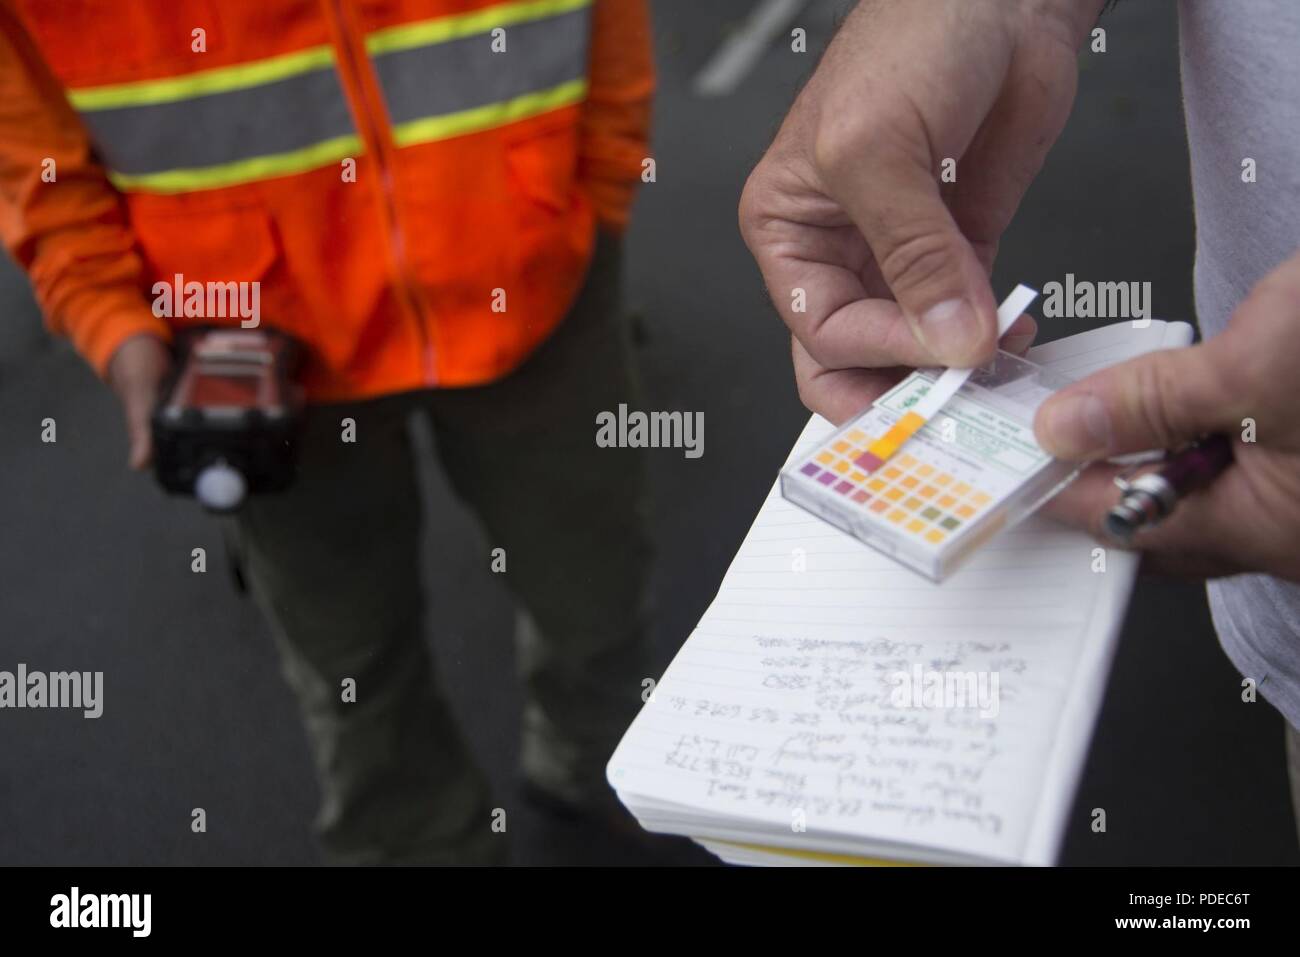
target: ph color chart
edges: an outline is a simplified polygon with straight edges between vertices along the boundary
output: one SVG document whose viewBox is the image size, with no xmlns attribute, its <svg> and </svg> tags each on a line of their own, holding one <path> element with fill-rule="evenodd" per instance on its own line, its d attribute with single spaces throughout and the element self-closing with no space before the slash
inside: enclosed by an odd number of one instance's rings
<svg viewBox="0 0 1300 957">
<path fill-rule="evenodd" d="M 918 370 L 877 400 L 871 408 L 786 469 L 781 476 L 782 496 L 937 581 L 984 541 L 1032 511 L 1046 493 L 1073 476 L 1073 467 L 1050 458 L 1035 444 L 1031 423 L 1038 404 L 1062 383 L 1047 379 L 1048 373 L 1032 363 L 1001 352 L 993 365 L 980 371 L 943 405 L 941 412 L 912 427 L 942 376 Z M 908 435 L 891 448 L 902 430 Z"/>
<path fill-rule="evenodd" d="M 828 487 L 854 504 L 935 545 L 939 544 L 984 510 L 992 500 L 992 495 L 967 481 L 959 480 L 943 468 L 904 454 L 875 474 L 856 464 L 872 455 L 854 444 L 865 445 L 871 441 L 860 429 L 853 429 L 842 438 L 823 448 L 799 469 L 801 473 Z"/>
</svg>

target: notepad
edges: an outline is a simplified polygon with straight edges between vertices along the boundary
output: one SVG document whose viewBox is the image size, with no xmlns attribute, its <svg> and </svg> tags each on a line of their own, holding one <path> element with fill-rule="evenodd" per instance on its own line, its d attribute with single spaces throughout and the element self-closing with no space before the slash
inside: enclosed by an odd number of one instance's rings
<svg viewBox="0 0 1300 957">
<path fill-rule="evenodd" d="M 709 606 L 608 762 L 607 778 L 629 810 L 650 831 L 689 836 L 726 861 L 739 864 L 995 863 L 1045 865 L 1055 861 L 1093 728 L 1138 560 L 1039 516 L 1032 518 L 989 545 L 940 586 L 926 581 L 850 537 L 782 500 L 774 485 Z M 1036 347 L 1029 357 L 1071 379 L 1145 352 L 1190 343 L 1190 325 L 1153 321 L 1143 329 L 1125 322 Z M 815 416 L 801 433 L 789 459 L 806 453 L 833 430 L 829 423 Z"/>
</svg>

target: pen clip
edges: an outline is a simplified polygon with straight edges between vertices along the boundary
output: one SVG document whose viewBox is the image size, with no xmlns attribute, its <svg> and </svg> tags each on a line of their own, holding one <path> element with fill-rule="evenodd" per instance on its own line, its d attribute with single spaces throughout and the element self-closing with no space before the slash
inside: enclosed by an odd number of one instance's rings
<svg viewBox="0 0 1300 957">
<path fill-rule="evenodd" d="M 1125 456 L 1127 463 L 1113 478 L 1114 484 L 1125 494 L 1132 490 L 1134 486 L 1130 479 L 1141 470 L 1168 460 L 1168 453 L 1141 453 L 1133 457 Z"/>
<path fill-rule="evenodd" d="M 1126 494 L 1131 490 L 1132 486 L 1129 480 L 1137 471 L 1142 466 L 1134 464 L 1125 468 L 1119 473 L 1114 476 L 1113 481 L 1115 485 L 1119 488 L 1121 492 Z"/>
</svg>

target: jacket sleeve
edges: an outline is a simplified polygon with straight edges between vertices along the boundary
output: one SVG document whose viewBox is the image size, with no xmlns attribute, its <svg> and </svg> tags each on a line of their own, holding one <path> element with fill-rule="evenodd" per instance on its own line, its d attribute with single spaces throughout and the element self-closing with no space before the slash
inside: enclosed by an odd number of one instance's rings
<svg viewBox="0 0 1300 957">
<path fill-rule="evenodd" d="M 27 273 L 50 332 L 68 336 L 77 350 L 102 377 L 116 348 L 129 337 L 149 332 L 170 340 L 167 324 L 154 315 L 144 292 L 144 265 L 136 248 L 122 200 L 92 156 L 88 134 L 11 7 L 0 2 L 0 240 Z"/>
<path fill-rule="evenodd" d="M 655 82 L 650 22 L 646 0 L 595 0 L 593 7 L 588 97 L 583 106 L 578 175 L 594 204 L 598 221 L 604 227 L 620 232 L 627 224 L 636 186 L 641 178 L 643 161 L 648 157 L 652 102 Z"/>
</svg>

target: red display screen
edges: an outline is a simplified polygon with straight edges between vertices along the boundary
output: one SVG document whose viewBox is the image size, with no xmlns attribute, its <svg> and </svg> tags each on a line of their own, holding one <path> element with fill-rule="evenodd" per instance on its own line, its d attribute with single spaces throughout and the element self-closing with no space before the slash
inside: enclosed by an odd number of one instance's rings
<svg viewBox="0 0 1300 957">
<path fill-rule="evenodd" d="M 201 374 L 195 377 L 190 398 L 191 404 L 199 408 L 219 406 L 253 407 L 257 404 L 260 391 L 260 382 L 257 376 L 240 376 Z"/>
</svg>

